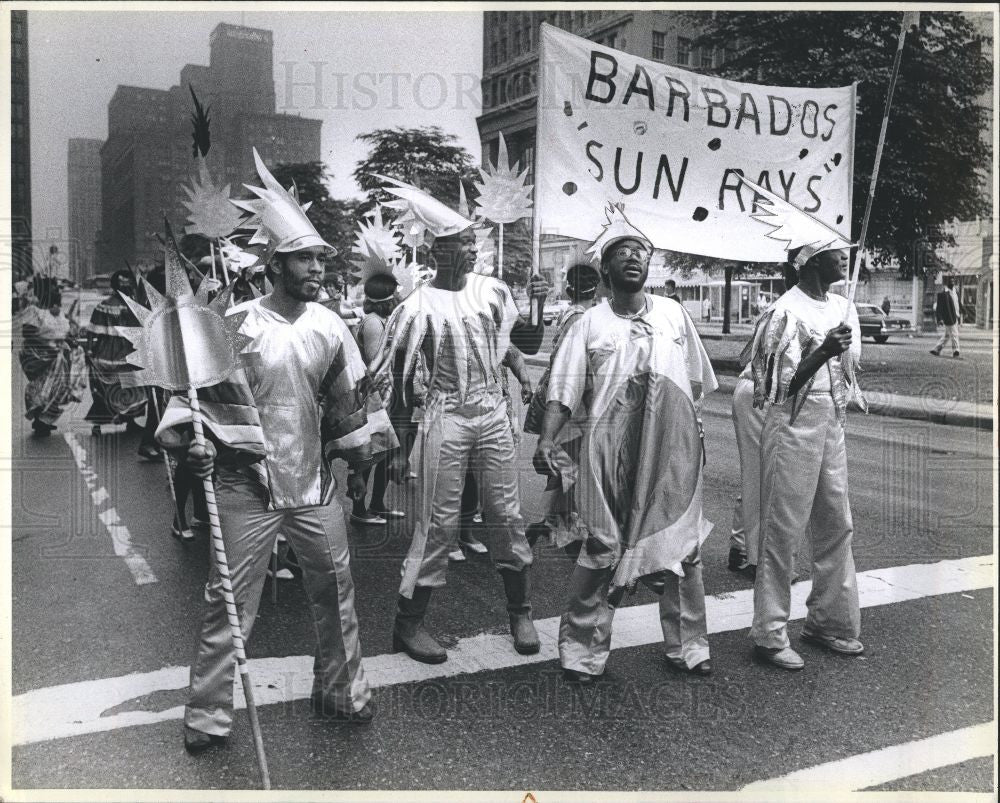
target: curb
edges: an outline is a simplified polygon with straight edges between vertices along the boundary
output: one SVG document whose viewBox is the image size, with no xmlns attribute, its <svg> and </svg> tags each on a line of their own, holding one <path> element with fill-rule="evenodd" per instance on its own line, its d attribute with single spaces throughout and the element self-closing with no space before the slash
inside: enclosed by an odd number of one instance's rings
<svg viewBox="0 0 1000 803">
<path fill-rule="evenodd" d="M 873 392 L 866 394 L 869 408 L 867 414 L 971 428 L 987 431 L 994 431 L 994 416 L 990 406 L 973 403 L 904 396 L 886 393 Z M 713 369 L 719 374 L 719 392 L 732 394 L 741 368 L 737 360 L 733 359 L 712 360 Z M 524 357 L 527 365 L 548 368 L 549 356 L 546 352 Z"/>
</svg>

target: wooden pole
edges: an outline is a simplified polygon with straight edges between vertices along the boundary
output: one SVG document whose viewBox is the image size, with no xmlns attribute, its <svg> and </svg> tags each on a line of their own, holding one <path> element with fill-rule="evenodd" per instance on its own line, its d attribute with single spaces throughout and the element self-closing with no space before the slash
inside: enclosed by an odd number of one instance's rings
<svg viewBox="0 0 1000 803">
<path fill-rule="evenodd" d="M 241 679 L 258 763 L 262 779 L 263 789 L 270 790 L 270 778 L 253 693 L 240 622 L 234 596 L 212 479 L 206 476 L 203 482 L 209 518 L 214 558 L 217 570 L 220 576 L 237 666 Z M 205 447 L 205 440 L 201 412 L 196 388 L 190 386 L 188 393 L 196 445 Z"/>
<path fill-rule="evenodd" d="M 892 100 L 901 62 L 902 54 L 910 16 L 907 12 L 904 12 L 897 43 L 897 47 L 891 72 L 886 101 L 871 179 L 866 204 L 859 241 L 853 262 L 854 271 L 849 281 L 848 294 L 848 311 L 854 300 L 860 272 L 861 255 L 864 249 L 882 155 L 887 133 L 887 128 Z"/>
</svg>

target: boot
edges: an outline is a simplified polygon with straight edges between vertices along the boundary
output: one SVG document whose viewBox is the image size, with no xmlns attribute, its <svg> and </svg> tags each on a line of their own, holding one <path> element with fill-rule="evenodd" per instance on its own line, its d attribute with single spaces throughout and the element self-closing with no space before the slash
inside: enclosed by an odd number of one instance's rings
<svg viewBox="0 0 1000 803">
<path fill-rule="evenodd" d="M 404 652 L 416 661 L 431 664 L 438 664 L 447 661 L 447 654 L 445 650 L 424 627 L 423 621 L 433 588 L 417 586 L 414 590 L 412 599 L 408 599 L 401 595 L 398 597 L 396 618 L 394 622 L 392 642 L 393 652 Z"/>
<path fill-rule="evenodd" d="M 539 639 L 531 618 L 530 589 L 530 568 L 526 567 L 520 571 L 505 569 L 499 571 L 502 578 L 508 603 L 507 607 L 515 650 L 520 654 L 529 655 L 538 653 L 540 648 Z"/>
</svg>

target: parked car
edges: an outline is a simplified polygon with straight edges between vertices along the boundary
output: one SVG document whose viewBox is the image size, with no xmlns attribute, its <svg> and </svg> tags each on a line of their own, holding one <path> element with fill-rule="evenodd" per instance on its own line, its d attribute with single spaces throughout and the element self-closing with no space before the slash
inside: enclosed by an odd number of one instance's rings
<svg viewBox="0 0 1000 803">
<path fill-rule="evenodd" d="M 887 316 L 878 305 L 866 303 L 855 303 L 860 325 L 862 337 L 872 337 L 876 343 L 883 343 L 887 342 L 891 333 L 901 333 L 910 330 L 911 326 L 909 320 Z"/>
<path fill-rule="evenodd" d="M 556 320 L 571 306 L 571 302 L 567 299 L 557 299 L 546 303 L 543 309 L 543 321 L 546 326 L 550 325 Z"/>
</svg>

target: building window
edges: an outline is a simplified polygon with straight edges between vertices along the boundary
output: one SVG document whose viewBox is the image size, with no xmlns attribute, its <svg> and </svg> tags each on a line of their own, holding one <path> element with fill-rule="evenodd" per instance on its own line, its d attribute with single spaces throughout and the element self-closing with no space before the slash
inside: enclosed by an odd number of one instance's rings
<svg viewBox="0 0 1000 803">
<path fill-rule="evenodd" d="M 505 62 L 508 58 L 507 41 L 507 37 L 505 36 L 499 40 L 499 63 Z"/>
<path fill-rule="evenodd" d="M 534 143 L 528 142 L 523 147 L 519 160 L 521 170 L 527 168 L 528 171 L 525 180 L 527 184 L 533 184 L 534 160 Z"/>
<path fill-rule="evenodd" d="M 711 48 L 707 47 L 702 47 L 700 50 L 700 67 L 711 69 L 714 65 L 713 52 Z"/>
<path fill-rule="evenodd" d="M 664 32 L 652 31 L 652 60 L 664 61 L 666 56 L 666 36 Z"/>
<path fill-rule="evenodd" d="M 496 40 L 493 40 L 490 45 L 490 66 L 495 66 L 499 62 L 498 55 L 498 44 Z"/>
<path fill-rule="evenodd" d="M 691 57 L 691 39 L 683 37 L 678 37 L 677 42 L 677 63 L 681 65 L 688 65 Z"/>
</svg>

